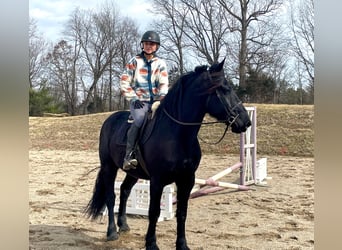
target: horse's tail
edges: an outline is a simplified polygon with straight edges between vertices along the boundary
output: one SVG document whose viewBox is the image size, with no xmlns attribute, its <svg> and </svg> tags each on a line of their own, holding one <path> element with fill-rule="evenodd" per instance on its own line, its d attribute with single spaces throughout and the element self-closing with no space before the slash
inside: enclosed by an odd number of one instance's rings
<svg viewBox="0 0 342 250">
<path fill-rule="evenodd" d="M 85 210 L 86 214 L 93 219 L 95 219 L 101 215 L 107 202 L 109 202 L 115 199 L 114 188 L 114 184 L 116 173 L 114 165 L 110 156 L 109 147 L 110 134 L 111 128 L 110 123 L 107 118 L 107 121 L 103 125 L 100 132 L 100 136 L 99 153 L 101 164 L 100 169 L 98 173 L 93 191 L 93 194 Z"/>
<path fill-rule="evenodd" d="M 85 212 L 91 219 L 95 219 L 102 213 L 104 208 L 106 204 L 106 193 L 104 177 L 105 177 L 102 168 L 101 168 L 97 176 L 96 182 L 94 188 L 92 197 L 89 202 L 85 210 Z"/>
</svg>

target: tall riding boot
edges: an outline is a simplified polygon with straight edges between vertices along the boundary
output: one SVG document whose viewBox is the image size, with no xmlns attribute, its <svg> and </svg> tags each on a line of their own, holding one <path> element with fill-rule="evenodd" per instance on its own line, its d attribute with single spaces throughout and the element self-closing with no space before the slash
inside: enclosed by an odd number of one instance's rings
<svg viewBox="0 0 342 250">
<path fill-rule="evenodd" d="M 124 170 L 135 169 L 138 163 L 138 162 L 134 157 L 133 153 L 136 145 L 136 143 L 140 128 L 132 124 L 130 128 L 127 133 L 127 139 L 126 154 L 124 159 L 123 168 Z"/>
</svg>

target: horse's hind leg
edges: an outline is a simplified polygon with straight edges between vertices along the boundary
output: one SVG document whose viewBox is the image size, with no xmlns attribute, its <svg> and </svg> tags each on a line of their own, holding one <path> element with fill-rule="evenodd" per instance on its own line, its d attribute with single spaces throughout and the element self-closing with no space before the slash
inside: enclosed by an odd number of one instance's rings
<svg viewBox="0 0 342 250">
<path fill-rule="evenodd" d="M 103 181 L 105 189 L 106 204 L 108 211 L 108 220 L 107 235 L 107 239 L 108 241 L 117 240 L 118 238 L 117 228 L 116 227 L 114 217 L 115 193 L 114 192 L 114 184 L 118 169 L 113 166 L 112 164 L 106 163 L 101 163 L 103 164 L 102 169 L 104 171 L 103 175 L 102 175 L 104 179 Z"/>
<path fill-rule="evenodd" d="M 134 185 L 137 183 L 138 179 L 132 176 L 128 175 L 126 175 L 126 176 L 120 187 L 120 201 L 118 215 L 117 223 L 119 227 L 119 232 L 123 232 L 131 230 L 130 229 L 127 223 L 126 212 L 126 207 L 128 198 Z"/>
</svg>

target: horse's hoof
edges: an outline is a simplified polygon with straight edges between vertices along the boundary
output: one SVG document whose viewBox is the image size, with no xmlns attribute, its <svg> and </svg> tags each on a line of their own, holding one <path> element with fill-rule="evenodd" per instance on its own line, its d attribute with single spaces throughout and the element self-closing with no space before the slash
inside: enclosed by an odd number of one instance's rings
<svg viewBox="0 0 342 250">
<path fill-rule="evenodd" d="M 184 246 L 178 247 L 177 245 L 176 250 L 190 250 L 190 248 L 188 246 Z"/>
<path fill-rule="evenodd" d="M 178 241 L 180 242 L 176 242 L 176 250 L 190 250 L 190 249 L 187 245 L 186 241 Z"/>
<path fill-rule="evenodd" d="M 156 243 L 154 243 L 148 246 L 146 246 L 146 250 L 159 250 L 159 248 Z"/>
<path fill-rule="evenodd" d="M 118 239 L 119 237 L 120 236 L 116 233 L 112 233 L 111 235 L 107 236 L 107 241 L 114 241 Z"/>
<path fill-rule="evenodd" d="M 146 247 L 146 250 L 160 250 L 158 246 L 152 246 L 154 247 L 150 246 L 152 247 Z"/>
<path fill-rule="evenodd" d="M 119 233 L 123 233 L 128 232 L 130 231 L 130 227 L 126 224 L 127 225 L 121 225 L 123 226 L 119 227 Z"/>
</svg>

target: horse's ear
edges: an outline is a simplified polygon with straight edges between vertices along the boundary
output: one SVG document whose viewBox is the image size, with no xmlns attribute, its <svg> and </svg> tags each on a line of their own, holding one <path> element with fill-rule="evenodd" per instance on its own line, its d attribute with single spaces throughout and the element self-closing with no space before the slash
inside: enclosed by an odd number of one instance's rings
<svg viewBox="0 0 342 250">
<path fill-rule="evenodd" d="M 219 72 L 223 70 L 223 66 L 225 61 L 225 57 L 220 63 L 217 63 L 212 65 L 209 70 L 211 72 Z"/>
<path fill-rule="evenodd" d="M 223 69 L 223 67 L 226 57 L 224 57 L 224 58 L 219 64 L 219 68 L 218 66 L 219 70 L 221 70 Z"/>
</svg>

